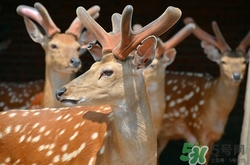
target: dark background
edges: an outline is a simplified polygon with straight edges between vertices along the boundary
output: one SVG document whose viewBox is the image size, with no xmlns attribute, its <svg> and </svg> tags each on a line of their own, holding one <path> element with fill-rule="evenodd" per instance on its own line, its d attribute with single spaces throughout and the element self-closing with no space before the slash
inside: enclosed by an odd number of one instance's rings
<svg viewBox="0 0 250 165">
<path fill-rule="evenodd" d="M 123 9 L 127 4 L 131 4 L 134 8 L 133 23 L 138 23 L 145 25 L 152 21 L 162 14 L 168 6 L 174 6 L 182 9 L 182 16 L 176 25 L 171 28 L 168 32 L 161 36 L 164 42 L 184 26 L 183 22 L 183 18 L 190 16 L 194 18 L 200 27 L 211 34 L 213 34 L 211 26 L 211 21 L 216 20 L 227 42 L 233 49 L 237 47 L 239 43 L 247 33 L 250 27 L 250 11 L 250 0 L 211 0 L 207 1 L 201 0 L 143 0 L 125 0 L 121 1 L 115 0 L 96 0 L 88 1 L 72 0 L 68 1 L 56 0 L 42 0 L 41 2 L 47 9 L 57 26 L 64 32 L 69 26 L 76 16 L 75 11 L 78 6 L 82 6 L 87 9 L 92 6 L 98 4 L 101 8 L 100 16 L 96 21 L 107 31 L 111 31 L 111 15 L 115 12 L 121 13 Z M 0 5 L 2 8 L 0 12 L 0 41 L 9 37 L 12 41 L 8 48 L 0 53 L 0 81 L 8 81 L 23 82 L 40 79 L 44 79 L 44 52 L 40 45 L 33 42 L 28 35 L 22 17 L 16 13 L 16 7 L 21 4 L 33 6 L 36 1 L 28 0 L 1 0 Z M 201 72 L 207 72 L 214 76 L 219 76 L 219 71 L 218 66 L 207 59 L 200 46 L 200 41 L 191 35 L 184 41 L 176 47 L 178 53 L 175 62 L 167 68 L 171 70 Z M 236 164 L 233 158 L 237 158 L 237 154 L 234 154 L 235 145 L 239 144 L 241 128 L 243 117 L 243 107 L 245 91 L 245 79 L 241 85 L 240 92 L 237 103 L 231 114 L 226 128 L 225 133 L 220 141 L 216 143 L 220 160 L 224 159 L 226 163 L 218 162 L 216 163 L 211 161 L 211 164 Z M 186 162 L 181 162 L 179 159 L 184 141 L 176 141 L 170 143 L 161 157 L 161 164 L 166 165 L 174 165 L 189 164 Z M 81 72 L 86 71 L 93 62 L 92 58 L 88 53 L 82 56 L 83 67 Z M 231 145 L 232 153 L 229 155 L 222 151 L 223 145 Z M 213 155 L 212 160 L 216 157 Z"/>
</svg>

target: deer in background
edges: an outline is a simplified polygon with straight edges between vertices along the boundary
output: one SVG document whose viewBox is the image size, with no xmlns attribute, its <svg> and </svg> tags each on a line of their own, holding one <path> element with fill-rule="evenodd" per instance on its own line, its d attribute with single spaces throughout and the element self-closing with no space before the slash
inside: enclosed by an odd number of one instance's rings
<svg viewBox="0 0 250 165">
<path fill-rule="evenodd" d="M 87 43 L 93 40 L 93 36 L 86 31 L 83 31 L 84 27 L 78 18 L 76 17 L 68 29 L 64 33 L 60 33 L 60 29 L 55 24 L 44 6 L 39 3 L 35 3 L 35 8 L 23 5 L 17 6 L 17 13 L 23 16 L 27 31 L 32 40 L 37 43 L 41 44 L 45 52 L 45 82 L 37 81 L 21 84 L 8 84 L 4 83 L 0 84 L 1 90 L 1 94 L 5 96 L 0 99 L 0 107 L 4 110 L 16 108 L 20 108 L 24 109 L 29 107 L 31 102 L 32 106 L 51 107 L 61 107 L 62 105 L 55 98 L 54 94 L 57 89 L 71 81 L 75 77 L 75 73 L 81 68 L 80 51 L 81 46 L 85 47 Z M 88 11 L 95 20 L 99 16 L 100 6 L 93 6 Z M 44 35 L 39 29 L 39 27 L 32 21 L 34 21 L 41 26 L 45 33 Z M 43 90 L 43 94 L 35 95 Z"/>
<path fill-rule="evenodd" d="M 244 76 L 246 67 L 246 63 L 249 55 L 249 50 L 247 54 L 247 49 L 250 43 L 250 31 L 247 35 L 240 43 L 238 47 L 234 51 L 229 47 L 221 33 L 216 22 L 211 23 L 216 37 L 211 36 L 197 25 L 192 18 L 187 18 L 183 21 L 186 23 L 194 23 L 196 27 L 193 32 L 196 37 L 202 41 L 201 45 L 208 58 L 218 64 L 220 68 L 220 75 L 218 78 L 212 79 L 201 74 L 188 72 L 189 73 L 168 72 L 166 75 L 166 109 L 160 132 L 158 136 L 159 144 L 159 148 L 158 152 L 161 153 L 169 141 L 170 140 L 184 139 L 189 142 L 196 144 L 196 142 L 203 146 L 208 146 L 209 150 L 206 156 L 207 164 L 212 152 L 213 144 L 221 138 L 229 115 L 235 105 L 239 90 L 239 86 Z"/>
<path fill-rule="evenodd" d="M 185 26 L 181 30 L 168 40 L 164 43 L 159 37 L 157 40 L 157 48 L 155 57 L 150 67 L 146 68 L 144 72 L 145 80 L 149 99 L 152 112 L 152 116 L 156 134 L 156 136 L 159 132 L 161 127 L 163 116 L 165 112 L 166 104 L 165 95 L 165 75 L 166 67 L 170 65 L 174 60 L 176 55 L 176 50 L 173 48 L 176 46 L 192 33 L 193 29 L 195 28 L 194 24 L 190 23 Z M 141 28 L 137 23 L 135 26 L 134 24 L 134 29 L 138 29 Z"/>
<path fill-rule="evenodd" d="M 138 31 L 131 30 L 131 22 L 133 9 L 132 6 L 126 6 L 121 15 L 117 13 L 112 15 L 112 22 L 113 28 L 112 32 L 108 33 L 93 19 L 83 7 L 77 8 L 77 14 L 82 23 L 95 37 L 102 47 L 103 57 L 95 57 L 99 62 L 94 63 L 88 71 L 56 91 L 57 99 L 66 105 L 83 105 L 74 107 L 52 108 L 23 111 L 17 110 L 13 110 L 0 113 L 0 162 L 6 164 L 30 164 L 34 163 L 53 164 L 82 164 L 86 165 L 99 164 L 119 165 L 132 164 L 142 165 L 149 164 L 156 164 L 157 156 L 156 150 L 157 150 L 156 140 L 146 88 L 143 75 L 144 68 L 150 65 L 153 59 L 156 47 L 156 37 L 151 35 L 159 36 L 170 28 L 181 17 L 181 12 L 178 8 L 172 7 L 168 7 L 164 13 L 158 18 Z M 136 48 L 136 52 L 134 57 L 128 55 Z"/>
</svg>

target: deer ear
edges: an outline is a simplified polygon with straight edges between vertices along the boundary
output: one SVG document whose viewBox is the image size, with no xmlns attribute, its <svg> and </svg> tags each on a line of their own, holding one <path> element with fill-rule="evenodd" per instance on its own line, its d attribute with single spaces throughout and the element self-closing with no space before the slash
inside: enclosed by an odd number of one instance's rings
<svg viewBox="0 0 250 165">
<path fill-rule="evenodd" d="M 87 48 L 89 45 L 89 43 L 93 43 L 97 40 L 96 39 L 89 31 L 85 29 L 81 34 L 78 40 L 78 41 L 81 46 L 81 48 L 80 55 L 84 54 L 87 50 Z"/>
<path fill-rule="evenodd" d="M 24 16 L 23 18 L 24 18 L 25 25 L 28 33 L 31 38 L 34 42 L 42 44 L 44 39 L 44 35 L 42 34 L 40 30 L 34 22 L 27 17 Z"/>
<path fill-rule="evenodd" d="M 218 50 L 218 49 L 204 41 L 201 42 L 201 46 L 204 50 L 204 53 L 208 55 L 207 56 L 210 60 L 215 62 L 219 64 L 221 61 L 221 55 Z"/>
<path fill-rule="evenodd" d="M 142 41 L 142 43 L 138 46 L 136 51 L 135 52 L 133 63 L 136 68 L 139 69 L 143 69 L 149 66 L 152 62 L 154 58 L 155 54 L 157 41 L 155 36 L 150 36 L 148 37 Z"/>
<path fill-rule="evenodd" d="M 101 61 L 103 55 L 102 52 L 102 47 L 100 45 L 96 44 L 96 41 L 88 43 L 87 47 L 86 47 L 90 54 L 91 54 L 95 61 Z"/>
<path fill-rule="evenodd" d="M 173 62 L 175 59 L 177 53 L 175 48 L 170 48 L 172 49 L 167 49 L 169 50 L 165 51 L 161 59 L 162 62 L 164 67 L 166 67 L 173 63 Z"/>
</svg>

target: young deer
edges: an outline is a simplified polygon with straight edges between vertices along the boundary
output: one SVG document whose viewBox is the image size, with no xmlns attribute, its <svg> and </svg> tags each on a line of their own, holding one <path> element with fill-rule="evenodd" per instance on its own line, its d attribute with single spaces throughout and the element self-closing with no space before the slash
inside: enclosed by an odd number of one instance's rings
<svg viewBox="0 0 250 165">
<path fill-rule="evenodd" d="M 159 143 L 159 153 L 161 153 L 169 141 L 169 140 L 184 139 L 195 144 L 198 143 L 209 147 L 209 151 L 206 155 L 207 163 L 212 151 L 213 144 L 221 138 L 229 115 L 235 104 L 238 95 L 240 83 L 243 79 L 246 67 L 246 62 L 250 53 L 245 53 L 250 42 L 250 33 L 243 39 L 235 51 L 232 51 L 223 37 L 216 22 L 211 23 L 216 37 L 213 37 L 204 31 L 190 18 L 186 18 L 184 23 L 194 23 L 196 27 L 193 32 L 196 37 L 202 41 L 201 47 L 202 46 L 209 59 L 217 63 L 220 68 L 220 76 L 215 79 L 207 78 L 201 74 L 195 73 L 186 73 L 168 72 L 166 75 L 166 109 L 163 120 L 161 130 L 158 137 Z"/>
<path fill-rule="evenodd" d="M 44 92 L 41 102 L 41 107 L 58 107 L 62 106 L 55 98 L 54 94 L 57 89 L 71 81 L 75 77 L 75 73 L 81 68 L 81 61 L 79 57 L 80 55 L 79 51 L 81 47 L 85 47 L 88 42 L 93 40 L 93 37 L 89 34 L 87 34 L 87 31 L 82 32 L 84 27 L 80 21 L 77 16 L 70 26 L 64 33 L 60 33 L 60 29 L 54 23 L 46 9 L 43 5 L 39 3 L 35 3 L 34 8 L 27 6 L 23 5 L 17 6 L 17 13 L 23 16 L 27 31 L 32 40 L 37 43 L 41 44 L 45 52 L 45 82 L 37 81 L 22 84 L 18 85 L 14 85 L 3 83 L 0 87 L 2 87 L 1 92 L 4 95 L 8 94 L 7 97 L 1 97 L 0 103 L 2 110 L 17 108 L 28 108 L 33 97 L 44 89 L 43 92 Z M 88 11 L 93 18 L 97 18 L 99 16 L 100 6 L 92 6 Z M 45 33 L 45 34 L 42 33 L 37 25 L 32 21 L 34 21 L 41 26 Z M 22 91 L 29 91 L 29 93 L 25 95 Z M 12 102 L 13 99 L 17 101 Z"/>
<path fill-rule="evenodd" d="M 174 48 L 176 46 L 181 42 L 188 36 L 190 35 L 195 27 L 194 24 L 188 24 L 180 30 L 180 31 L 167 41 L 163 43 L 163 42 L 159 37 L 158 39 L 157 46 L 156 55 L 150 67 L 146 68 L 144 72 L 145 80 L 149 99 L 152 112 L 152 116 L 155 129 L 156 135 L 159 133 L 162 123 L 163 116 L 165 112 L 166 104 L 165 95 L 165 73 L 166 67 L 170 65 L 174 60 L 175 59 L 176 51 Z"/>
<path fill-rule="evenodd" d="M 107 164 L 111 165 L 134 164 L 141 165 L 150 164 L 156 164 L 156 138 L 152 121 L 149 102 L 147 96 L 142 70 L 151 64 L 156 47 L 156 39 L 153 35 L 159 36 L 172 26 L 180 18 L 181 12 L 178 8 L 168 7 L 164 13 L 157 19 L 138 31 L 131 31 L 131 22 L 133 9 L 132 6 L 126 6 L 122 14 L 113 14 L 112 19 L 113 31 L 108 33 L 90 16 L 84 8 L 80 7 L 77 10 L 77 15 L 84 25 L 96 38 L 102 47 L 103 57 L 96 57 L 99 62 L 94 63 L 88 71 L 61 88 L 57 90 L 56 95 L 58 100 L 67 105 L 84 105 L 86 106 L 55 108 L 49 108 L 41 110 L 31 110 L 27 111 L 13 110 L 0 113 L 0 162 L 7 164 L 30 164 L 34 163 L 41 164 Z M 136 53 L 134 57 L 128 55 L 136 48 Z"/>
</svg>

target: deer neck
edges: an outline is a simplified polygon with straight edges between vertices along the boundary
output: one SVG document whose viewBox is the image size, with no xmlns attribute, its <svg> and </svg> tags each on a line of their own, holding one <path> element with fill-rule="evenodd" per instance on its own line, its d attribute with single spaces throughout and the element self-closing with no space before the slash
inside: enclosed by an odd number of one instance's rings
<svg viewBox="0 0 250 165">
<path fill-rule="evenodd" d="M 62 104 L 58 101 L 56 100 L 55 95 L 56 90 L 60 88 L 64 85 L 68 83 L 73 79 L 74 75 L 74 74 L 59 72 L 53 69 L 49 66 L 46 66 L 45 79 L 44 92 L 42 104 L 42 107 L 62 107 Z"/>
<path fill-rule="evenodd" d="M 149 164 L 156 164 L 156 138 L 152 121 L 150 106 L 148 101 L 146 89 L 144 85 L 144 81 L 141 77 L 140 81 L 136 80 L 124 83 L 125 97 L 122 103 L 118 106 L 113 106 L 113 114 L 112 131 L 110 139 L 106 139 L 106 143 L 114 147 L 110 147 L 111 157 L 113 162 L 117 162 L 114 164 L 120 164 L 115 160 L 126 160 L 122 164 L 136 164 L 140 165 Z M 140 162 L 140 160 L 148 160 L 145 162 Z M 131 90 L 131 86 L 135 87 Z M 130 88 L 126 87 L 130 86 Z"/>
<path fill-rule="evenodd" d="M 212 95 L 212 99 L 214 102 L 216 106 L 212 109 L 217 110 L 217 113 L 220 117 L 221 115 L 225 116 L 228 116 L 229 112 L 230 113 L 234 106 L 236 102 L 239 90 L 239 88 L 240 82 L 234 82 L 226 77 L 225 75 L 221 75 L 214 83 L 214 86 L 211 87 L 215 89 L 210 90 L 213 92 Z"/>
<path fill-rule="evenodd" d="M 165 68 L 164 71 L 160 72 L 159 73 L 154 79 L 150 79 L 149 77 L 148 81 L 146 78 L 147 90 L 148 94 L 151 108 L 154 125 L 156 134 L 158 134 L 159 131 L 161 126 L 161 121 L 163 120 L 160 120 L 164 114 L 166 105 L 165 94 Z"/>
</svg>

